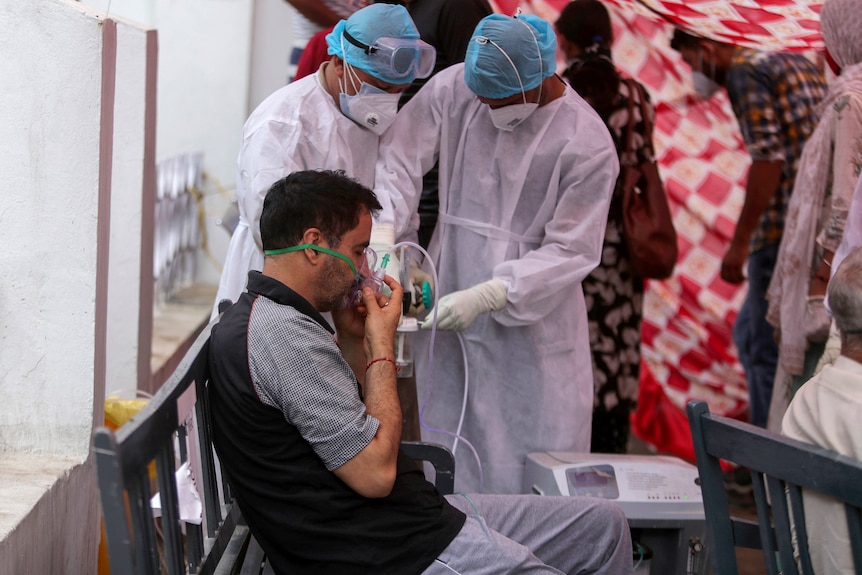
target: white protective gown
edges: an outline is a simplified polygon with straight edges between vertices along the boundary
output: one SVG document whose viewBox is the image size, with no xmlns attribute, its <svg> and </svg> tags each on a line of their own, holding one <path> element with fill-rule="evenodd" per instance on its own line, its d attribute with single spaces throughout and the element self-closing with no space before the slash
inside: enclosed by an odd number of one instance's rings
<svg viewBox="0 0 862 575">
<path fill-rule="evenodd" d="M 249 269 L 262 270 L 263 255 L 259 224 L 265 194 L 273 183 L 295 171 L 313 169 L 344 170 L 347 175 L 370 187 L 374 184 L 374 167 L 377 159 L 379 136 L 362 128 L 344 116 L 324 87 L 322 67 L 320 72 L 287 85 L 275 92 L 262 102 L 249 118 L 243 128 L 242 143 L 238 158 L 237 195 L 240 220 L 229 244 L 215 303 L 225 299 L 235 301 L 245 289 Z"/>
<path fill-rule="evenodd" d="M 481 315 L 464 333 L 469 371 L 468 401 L 461 435 L 477 449 L 484 474 L 483 492 L 523 493 L 522 476 L 526 453 L 549 450 L 589 451 L 593 394 L 593 384 L 586 310 L 580 281 L 599 263 L 611 194 L 619 169 L 612 138 L 596 113 L 569 86 L 562 97 L 538 109 L 511 133 L 495 128 L 488 110 L 466 86 L 462 63 L 440 72 L 410 101 L 381 140 L 381 156 L 376 175 L 376 190 L 384 208 L 377 222 L 393 224 L 400 236 L 410 229 L 419 199 L 423 175 L 439 156 L 440 218 L 428 249 L 439 274 L 438 295 L 444 295 L 496 277 L 508 285 L 508 305 L 501 311 Z M 418 394 L 425 439 L 452 445 L 452 437 L 426 429 L 456 430 L 464 392 L 464 364 L 456 333 L 438 332 L 432 366 L 428 359 L 429 331 L 415 338 Z M 460 442 L 457 449 L 456 491 L 480 491 L 478 467 L 469 449 Z"/>
</svg>

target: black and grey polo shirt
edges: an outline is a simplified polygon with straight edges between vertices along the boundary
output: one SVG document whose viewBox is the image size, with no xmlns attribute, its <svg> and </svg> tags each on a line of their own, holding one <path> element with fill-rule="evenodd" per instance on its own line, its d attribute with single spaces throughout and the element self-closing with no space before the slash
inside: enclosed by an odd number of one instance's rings
<svg viewBox="0 0 862 575">
<path fill-rule="evenodd" d="M 211 337 L 210 358 L 212 380 L 209 386 L 215 445 L 242 512 L 277 573 L 421 573 L 461 530 L 465 516 L 450 506 L 407 457 L 399 455 L 398 473 L 392 493 L 384 499 L 367 499 L 357 494 L 331 472 L 359 453 L 373 438 L 380 423 L 366 412 L 357 380 L 338 349 L 331 326 L 307 301 L 279 282 L 258 272 L 249 272 L 248 290 L 223 316 Z"/>
</svg>

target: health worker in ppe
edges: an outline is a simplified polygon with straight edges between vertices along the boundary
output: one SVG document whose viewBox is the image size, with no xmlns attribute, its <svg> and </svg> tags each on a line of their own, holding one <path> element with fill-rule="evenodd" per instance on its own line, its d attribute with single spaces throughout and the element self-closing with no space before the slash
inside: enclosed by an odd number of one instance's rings
<svg viewBox="0 0 862 575">
<path fill-rule="evenodd" d="M 400 95 L 416 77 L 427 77 L 434 69 L 435 49 L 419 39 L 419 33 L 405 8 L 399 5 L 375 4 L 364 8 L 338 23 L 326 39 L 331 60 L 322 64 L 318 72 L 279 89 L 260 104 L 244 125 L 238 161 L 237 196 L 240 218 L 229 245 L 213 311 L 224 298 L 235 301 L 244 290 L 249 270 L 262 270 L 263 255 L 259 224 L 264 198 L 271 185 L 294 171 L 313 169 L 341 170 L 364 185 L 373 186 L 379 139 L 395 118 Z"/>
<path fill-rule="evenodd" d="M 458 430 L 465 385 L 465 367 L 456 331 L 464 337 L 469 381 L 466 410 L 459 434 L 476 448 L 482 466 L 460 442 L 457 451 L 456 490 L 507 493 L 523 492 L 522 475 L 527 452 L 548 450 L 589 451 L 593 390 L 587 317 L 581 282 L 599 262 L 611 195 L 620 168 L 613 142 L 603 122 L 587 103 L 555 75 L 557 39 L 550 23 L 531 15 L 507 16 L 493 14 L 480 21 L 468 46 L 465 61 L 436 74 L 402 110 L 382 140 L 375 187 L 383 208 L 374 226 L 400 237 L 412 231 L 424 173 L 439 159 L 439 221 L 428 248 L 439 275 L 438 330 L 433 365 L 428 356 L 427 331 L 422 330 L 415 346 L 418 388 L 424 439 L 453 444 L 453 438 L 427 429 Z M 431 313 L 421 327 L 431 328 Z"/>
</svg>

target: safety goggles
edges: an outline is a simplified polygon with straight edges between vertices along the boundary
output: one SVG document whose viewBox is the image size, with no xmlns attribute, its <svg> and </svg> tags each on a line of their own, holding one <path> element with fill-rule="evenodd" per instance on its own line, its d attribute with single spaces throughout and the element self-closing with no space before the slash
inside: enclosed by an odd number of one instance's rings
<svg viewBox="0 0 862 575">
<path fill-rule="evenodd" d="M 388 37 L 382 37 L 377 39 L 370 45 L 364 43 L 351 36 L 346 30 L 342 33 L 348 42 L 361 49 L 369 56 L 373 55 L 376 61 L 379 57 L 379 62 L 389 70 L 387 75 L 397 78 L 407 77 L 413 73 L 418 78 L 426 78 L 432 74 L 436 58 L 436 50 L 430 45 L 419 39 Z"/>
</svg>

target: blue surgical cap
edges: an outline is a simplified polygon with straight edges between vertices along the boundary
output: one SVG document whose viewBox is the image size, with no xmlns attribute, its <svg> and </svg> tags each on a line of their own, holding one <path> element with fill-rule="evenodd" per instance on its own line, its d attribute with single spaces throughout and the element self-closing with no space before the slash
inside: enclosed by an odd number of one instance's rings
<svg viewBox="0 0 862 575">
<path fill-rule="evenodd" d="M 528 14 L 511 17 L 499 14 L 491 14 L 479 22 L 468 45 L 465 60 L 465 80 L 468 87 L 478 96 L 495 99 L 504 98 L 521 93 L 522 85 L 524 91 L 536 88 L 543 79 L 554 74 L 556 67 L 556 36 L 550 23 L 536 16 Z"/>
<path fill-rule="evenodd" d="M 337 56 L 351 65 L 367 73 L 384 82 L 392 84 L 403 84 L 412 82 L 415 78 L 415 72 L 411 72 L 408 76 L 396 77 L 389 74 L 389 62 L 383 62 L 373 54 L 367 54 L 359 47 L 348 41 L 343 35 L 345 31 L 355 39 L 364 44 L 371 45 L 379 38 L 387 37 L 394 38 L 419 39 L 420 35 L 406 8 L 402 5 L 382 4 L 369 5 L 354 13 L 346 20 L 341 20 L 327 36 L 328 54 Z"/>
</svg>

